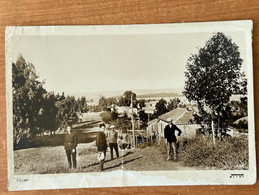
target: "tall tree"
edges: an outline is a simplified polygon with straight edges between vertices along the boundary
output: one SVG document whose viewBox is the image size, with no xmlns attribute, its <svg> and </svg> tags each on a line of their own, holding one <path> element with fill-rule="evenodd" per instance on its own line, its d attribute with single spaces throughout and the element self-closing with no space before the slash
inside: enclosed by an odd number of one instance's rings
<svg viewBox="0 0 259 195">
<path fill-rule="evenodd" d="M 178 107 L 179 102 L 180 104 L 180 99 L 178 98 L 174 98 L 173 100 L 169 99 L 171 100 L 169 101 L 167 106 L 167 110 L 170 111 Z"/>
<path fill-rule="evenodd" d="M 139 99 L 141 100 L 137 100 L 138 105 L 139 109 L 141 109 L 146 106 L 145 102 L 147 102 L 143 99 Z"/>
<path fill-rule="evenodd" d="M 140 120 L 142 124 L 141 126 L 144 130 L 147 126 L 148 118 L 148 114 L 146 113 L 142 110 L 141 109 L 138 113 L 139 120 Z"/>
<path fill-rule="evenodd" d="M 85 97 L 80 97 L 82 98 L 78 98 L 77 101 L 77 108 L 78 112 L 83 113 L 87 112 L 88 110 L 87 102 Z"/>
<path fill-rule="evenodd" d="M 30 63 L 27 63 L 23 57 L 19 56 L 16 63 L 12 63 L 12 81 L 13 103 L 13 137 L 14 145 L 19 144 L 20 141 L 30 137 L 31 136 L 41 132 L 41 130 L 45 128 L 41 122 L 41 118 L 40 114 L 43 108 L 42 107 L 44 100 L 44 95 L 47 91 L 43 87 L 44 83 L 40 81 L 35 69 L 34 65 Z"/>
<path fill-rule="evenodd" d="M 119 105 L 122 106 L 130 106 L 132 102 L 131 101 L 131 95 L 132 97 L 133 103 L 133 107 L 137 108 L 135 107 L 137 107 L 137 103 L 136 94 L 134 92 L 130 91 L 125 91 L 124 93 L 119 100 Z"/>
<path fill-rule="evenodd" d="M 64 100 L 60 101 L 57 102 L 56 105 L 58 109 L 58 113 L 57 116 L 60 121 L 62 126 L 71 125 L 77 122 L 78 121 L 78 117 L 77 112 L 79 112 L 78 107 L 76 100 L 74 96 L 67 96 Z"/>
<path fill-rule="evenodd" d="M 44 94 L 43 95 L 43 100 L 41 106 L 41 108 L 38 115 L 40 121 L 41 127 L 41 131 L 47 131 L 45 130 L 54 131 L 58 129 L 60 123 L 58 121 L 56 117 L 58 112 L 58 110 L 56 106 L 57 96 L 55 96 L 53 92 L 49 92 Z"/>
<path fill-rule="evenodd" d="M 155 106 L 156 110 L 154 114 L 155 114 L 156 118 L 157 117 L 167 112 L 168 112 L 166 105 L 167 105 L 167 101 L 162 98 L 162 99 L 159 100 L 159 102 L 157 102 Z"/>
<path fill-rule="evenodd" d="M 183 92 L 190 102 L 192 100 L 198 103 L 199 112 L 195 119 L 199 120 L 204 119 L 213 120 L 217 123 L 224 123 L 224 117 L 222 117 L 223 111 L 227 109 L 227 104 L 230 100 L 230 97 L 234 94 L 246 94 L 247 91 L 246 86 L 247 82 L 244 73 L 241 72 L 241 66 L 243 61 L 240 57 L 239 47 L 228 37 L 222 33 L 219 32 L 215 34 L 206 42 L 204 47 L 199 49 L 198 54 L 192 54 L 188 60 L 186 66 L 187 70 L 185 73 L 186 80 Z"/>
<path fill-rule="evenodd" d="M 106 98 L 103 96 L 101 96 L 99 100 L 99 101 L 98 105 L 101 111 L 107 111 L 108 107 L 107 98 Z"/>
</svg>

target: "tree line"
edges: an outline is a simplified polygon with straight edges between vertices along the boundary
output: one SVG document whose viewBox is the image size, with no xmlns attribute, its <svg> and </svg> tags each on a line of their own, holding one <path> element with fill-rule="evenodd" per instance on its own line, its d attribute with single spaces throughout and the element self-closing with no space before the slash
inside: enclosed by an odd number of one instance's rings
<svg viewBox="0 0 259 195">
<path fill-rule="evenodd" d="M 15 147 L 25 141 L 32 137 L 47 131 L 54 131 L 63 126 L 77 122 L 78 118 L 78 113 L 88 112 L 86 97 L 77 98 L 73 96 L 67 96 L 63 93 L 60 95 L 53 92 L 48 92 L 44 87 L 45 82 L 40 80 L 36 72 L 35 67 L 32 63 L 26 62 L 22 56 L 19 56 L 16 62 L 12 64 L 12 82 L 13 104 L 13 142 Z"/>
</svg>

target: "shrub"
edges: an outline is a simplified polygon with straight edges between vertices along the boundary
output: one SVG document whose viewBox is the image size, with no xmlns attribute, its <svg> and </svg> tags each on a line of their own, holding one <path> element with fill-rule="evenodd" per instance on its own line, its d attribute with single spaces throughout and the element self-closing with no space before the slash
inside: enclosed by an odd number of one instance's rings
<svg viewBox="0 0 259 195">
<path fill-rule="evenodd" d="M 179 152 L 179 159 L 182 160 L 185 165 L 193 167 L 194 166 L 201 169 L 213 169 L 234 170 L 238 169 L 242 170 L 244 169 L 248 169 L 248 140 L 246 136 L 239 137 L 235 137 L 230 139 L 225 139 L 221 141 L 216 140 L 216 145 L 217 146 L 213 147 L 212 137 L 199 136 L 192 139 L 187 140 L 186 144 L 180 147 Z"/>
<path fill-rule="evenodd" d="M 141 148 L 145 148 L 148 147 L 157 146 L 157 143 L 151 142 L 152 141 L 149 141 L 142 143 L 137 147 Z"/>
<path fill-rule="evenodd" d="M 248 129 L 248 121 L 244 120 L 241 120 L 237 123 L 239 124 L 233 124 L 234 127 L 241 129 Z"/>
<path fill-rule="evenodd" d="M 111 112 L 104 112 L 103 114 L 102 112 L 100 116 L 102 117 L 102 121 L 105 123 L 110 123 L 111 120 L 112 122 L 112 117 Z"/>
</svg>

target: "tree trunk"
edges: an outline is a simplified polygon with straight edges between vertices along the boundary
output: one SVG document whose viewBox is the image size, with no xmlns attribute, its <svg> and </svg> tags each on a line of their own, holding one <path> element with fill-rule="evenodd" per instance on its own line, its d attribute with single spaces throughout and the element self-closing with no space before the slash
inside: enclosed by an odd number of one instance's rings
<svg viewBox="0 0 259 195">
<path fill-rule="evenodd" d="M 213 143 L 214 148 L 215 146 L 215 136 L 214 125 L 214 121 L 212 119 L 211 127 L 212 125 L 212 129 Z"/>
</svg>

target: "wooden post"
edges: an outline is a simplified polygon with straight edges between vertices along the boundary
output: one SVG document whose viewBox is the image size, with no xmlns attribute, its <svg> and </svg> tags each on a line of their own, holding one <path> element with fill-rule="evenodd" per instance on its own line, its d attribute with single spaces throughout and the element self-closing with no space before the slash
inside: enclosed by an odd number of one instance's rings
<svg viewBox="0 0 259 195">
<path fill-rule="evenodd" d="M 136 145 L 135 142 L 135 137 L 134 126 L 134 122 L 133 109 L 133 101 L 132 92 L 131 95 L 131 103 L 132 117 L 132 124 L 133 138 L 133 145 L 134 149 Z"/>
<path fill-rule="evenodd" d="M 220 131 L 220 119 L 218 115 L 218 128 L 217 135 L 219 135 Z M 222 137 L 220 134 L 220 139 Z"/>
<path fill-rule="evenodd" d="M 153 128 L 152 128 L 151 132 L 150 136 L 151 134 L 151 142 L 153 142 Z M 149 130 L 149 132 L 150 132 L 150 131 Z"/>
<path fill-rule="evenodd" d="M 215 136 L 214 127 L 214 123 L 212 119 L 211 127 L 212 125 L 212 130 L 213 142 L 214 148 L 215 146 Z"/>
</svg>

